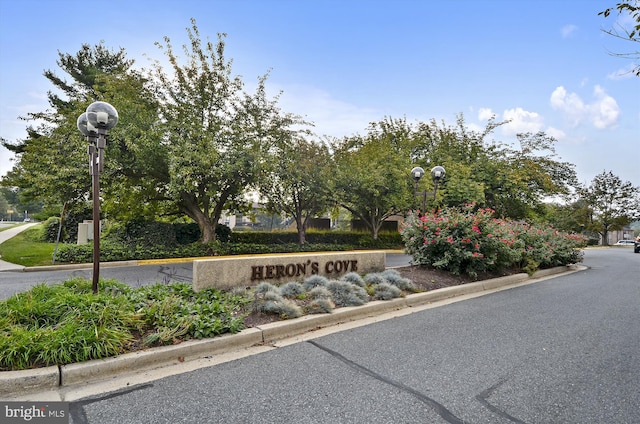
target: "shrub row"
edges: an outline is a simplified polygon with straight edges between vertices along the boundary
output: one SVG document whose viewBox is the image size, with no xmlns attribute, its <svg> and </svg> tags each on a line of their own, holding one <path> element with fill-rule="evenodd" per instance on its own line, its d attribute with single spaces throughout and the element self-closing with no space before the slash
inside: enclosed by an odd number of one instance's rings
<svg viewBox="0 0 640 424">
<path fill-rule="evenodd" d="M 558 231 L 551 226 L 530 224 L 495 218 L 493 209 L 475 210 L 475 205 L 468 205 L 462 208 L 450 208 L 437 213 L 421 215 L 412 214 L 405 223 L 401 232 L 408 253 L 412 255 L 414 263 L 459 274 L 466 274 L 474 277 L 483 272 L 498 272 L 515 266 L 531 274 L 540 268 L 548 268 L 582 261 L 582 247 L 586 246 L 586 237 L 578 234 L 569 234 Z"/>
<path fill-rule="evenodd" d="M 349 245 L 362 248 L 397 248 L 402 246 L 402 238 L 398 232 L 382 232 L 378 235 L 378 239 L 374 240 L 369 233 L 365 232 L 351 231 L 319 231 L 311 230 L 306 233 L 306 242 L 312 244 L 326 244 Z M 291 244 L 298 243 L 298 236 L 297 232 L 290 231 L 274 232 L 250 232 L 232 232 L 230 242 L 238 243 L 272 245 L 279 244 Z"/>
<path fill-rule="evenodd" d="M 110 240 L 103 240 L 100 247 L 100 260 L 105 262 L 116 261 L 173 258 L 188 258 L 208 256 L 229 255 L 299 252 L 330 251 L 341 251 L 352 250 L 354 246 L 329 244 L 283 244 L 271 245 L 215 242 L 207 244 L 202 244 L 198 242 L 187 245 L 174 247 L 158 246 L 132 246 Z M 73 263 L 85 263 L 93 261 L 93 245 L 91 243 L 82 245 L 75 245 L 69 244 L 60 246 L 57 257 L 60 262 Z"/>
</svg>

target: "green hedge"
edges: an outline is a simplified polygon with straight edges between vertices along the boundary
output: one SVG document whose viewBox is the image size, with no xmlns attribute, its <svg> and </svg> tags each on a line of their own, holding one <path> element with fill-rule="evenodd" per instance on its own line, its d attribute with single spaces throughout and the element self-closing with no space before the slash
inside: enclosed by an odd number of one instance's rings
<svg viewBox="0 0 640 424">
<path fill-rule="evenodd" d="M 174 223 L 143 221 L 132 221 L 121 224 L 114 224 L 104 238 L 134 247 L 139 246 L 146 248 L 158 246 L 174 247 L 191 244 L 199 240 L 201 235 L 198 225 L 195 223 Z M 228 241 L 231 230 L 227 225 L 219 224 L 216 228 L 216 235 L 218 240 L 223 241 Z"/>
<path fill-rule="evenodd" d="M 230 228 L 224 225 L 218 225 L 216 229 L 217 241 L 206 245 L 199 243 L 200 231 L 196 223 L 173 223 L 132 221 L 125 223 L 112 225 L 101 239 L 101 261 L 116 261 L 167 258 L 196 257 L 222 255 L 324 251 L 340 251 L 358 249 L 390 249 L 403 248 L 402 236 L 397 232 L 381 232 L 377 240 L 372 239 L 369 233 L 344 231 L 322 231 L 312 230 L 307 233 L 306 245 L 298 245 L 298 235 L 296 231 L 278 232 L 263 232 L 259 231 L 241 232 L 232 232 Z M 93 261 L 93 244 L 89 243 L 84 245 L 69 244 L 61 246 L 57 257 L 59 261 L 71 263 L 84 263 Z M 54 218 L 47 222 L 46 232 L 51 233 L 58 230 Z"/>
<path fill-rule="evenodd" d="M 369 233 L 364 232 L 334 231 L 309 231 L 306 235 L 306 242 L 312 244 L 327 244 L 350 245 L 356 248 L 399 248 L 403 247 L 402 237 L 399 232 L 386 232 L 380 233 L 377 240 L 374 240 Z M 230 242 L 234 243 L 255 244 L 271 245 L 284 244 L 298 244 L 298 236 L 297 232 L 266 232 L 252 231 L 250 232 L 233 232 L 230 238 Z"/>
</svg>

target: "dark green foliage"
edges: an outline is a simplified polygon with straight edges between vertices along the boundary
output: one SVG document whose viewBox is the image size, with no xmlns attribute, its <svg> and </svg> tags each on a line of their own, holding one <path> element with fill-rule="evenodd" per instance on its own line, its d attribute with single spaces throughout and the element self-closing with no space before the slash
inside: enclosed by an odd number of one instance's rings
<svg viewBox="0 0 640 424">
<path fill-rule="evenodd" d="M 173 247 L 177 245 L 176 235 L 173 227 L 171 223 L 157 222 L 150 222 L 130 221 L 123 224 L 116 224 L 109 230 L 108 239 L 119 241 L 125 245 L 150 247 L 153 246 L 158 246 Z"/>
<path fill-rule="evenodd" d="M 327 231 L 308 231 L 306 234 L 306 242 L 310 244 L 323 244 L 348 245 L 357 248 L 397 248 L 402 246 L 402 239 L 400 233 L 396 232 L 383 232 L 378 235 L 378 239 L 374 240 L 368 233 L 361 232 Z M 298 234 L 295 232 L 268 232 L 248 231 L 246 232 L 233 232 L 230 238 L 230 242 L 237 243 L 274 245 L 281 244 L 298 244 Z"/>
<path fill-rule="evenodd" d="M 78 224 L 84 222 L 82 221 L 92 219 L 92 209 L 82 206 L 77 206 L 76 208 L 66 212 L 64 216 L 60 242 L 68 243 L 75 243 L 77 239 L 78 229 Z M 58 233 L 58 229 L 60 221 L 60 217 L 49 217 L 45 223 L 45 227 L 41 241 L 49 243 L 56 242 Z"/>
<path fill-rule="evenodd" d="M 200 229 L 196 223 L 173 223 L 150 221 L 129 221 L 123 224 L 116 224 L 111 227 L 105 238 L 117 241 L 132 246 L 155 247 L 171 247 L 182 246 L 194 243 L 201 239 Z M 230 238 L 231 230 L 227 225 L 219 224 L 216 228 L 216 236 L 218 241 L 225 242 Z"/>
<path fill-rule="evenodd" d="M 57 217 L 50 217 L 45 221 L 42 236 L 42 242 L 54 242 L 57 240 L 58 230 L 59 232 L 60 219 Z M 61 234 L 61 239 L 63 239 L 64 233 Z"/>
</svg>

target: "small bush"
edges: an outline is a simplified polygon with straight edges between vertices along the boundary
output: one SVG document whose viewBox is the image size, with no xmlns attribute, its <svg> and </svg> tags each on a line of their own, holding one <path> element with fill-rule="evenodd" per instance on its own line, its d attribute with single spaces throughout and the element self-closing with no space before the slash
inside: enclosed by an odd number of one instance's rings
<svg viewBox="0 0 640 424">
<path fill-rule="evenodd" d="M 373 296 L 377 299 L 382 300 L 389 300 L 395 298 L 402 297 L 402 291 L 397 287 L 388 283 L 382 283 L 375 286 L 374 291 L 375 295 Z"/>
<path fill-rule="evenodd" d="M 380 284 L 387 283 L 387 282 L 386 278 L 381 274 L 383 273 L 370 273 L 366 275 L 365 274 L 364 280 L 366 284 L 371 285 L 376 285 Z"/>
<path fill-rule="evenodd" d="M 317 286 L 308 292 L 308 297 L 312 299 L 331 299 L 331 293 L 327 288 L 326 286 Z"/>
<path fill-rule="evenodd" d="M 364 288 L 366 284 L 364 280 L 358 273 L 354 272 L 349 272 L 341 277 L 341 280 L 346 281 L 359 286 Z"/>
<path fill-rule="evenodd" d="M 327 298 L 317 298 L 310 303 L 306 309 L 307 313 L 314 314 L 331 313 L 335 307 L 334 303 L 331 299 Z"/>
<path fill-rule="evenodd" d="M 277 315 L 283 319 L 287 319 L 300 317 L 303 313 L 302 308 L 295 303 L 283 297 L 278 293 L 273 291 L 267 291 L 256 295 L 254 306 L 254 310 L 261 313 Z"/>
<path fill-rule="evenodd" d="M 411 292 L 417 291 L 417 287 L 413 283 L 411 280 L 402 277 L 398 271 L 393 269 L 389 269 L 382 272 L 381 275 L 388 283 L 397 287 L 401 290 Z"/>
<path fill-rule="evenodd" d="M 278 294 L 281 294 L 280 288 L 270 283 L 266 282 L 260 282 L 256 287 L 254 291 L 257 294 L 263 294 L 269 292 L 274 292 Z"/>
<path fill-rule="evenodd" d="M 327 286 L 327 288 L 331 293 L 334 303 L 338 306 L 359 306 L 368 302 L 369 296 L 367 292 L 363 288 L 345 281 L 335 280 L 331 280 Z"/>
<path fill-rule="evenodd" d="M 312 276 L 305 278 L 303 282 L 303 286 L 306 291 L 309 291 L 317 287 L 324 287 L 328 285 L 330 281 L 326 277 L 318 275 L 312 275 Z"/>
<path fill-rule="evenodd" d="M 299 298 L 304 297 L 305 291 L 304 287 L 300 283 L 296 282 L 290 282 L 280 286 L 280 291 L 282 295 L 286 298 Z"/>
</svg>

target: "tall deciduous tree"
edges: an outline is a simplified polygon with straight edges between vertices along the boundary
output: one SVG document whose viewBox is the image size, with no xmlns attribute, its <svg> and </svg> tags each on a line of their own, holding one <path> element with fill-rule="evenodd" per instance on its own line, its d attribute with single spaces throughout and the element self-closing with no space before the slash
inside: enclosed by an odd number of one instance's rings
<svg viewBox="0 0 640 424">
<path fill-rule="evenodd" d="M 17 160 L 13 168 L 2 181 L 2 185 L 20 187 L 23 200 L 42 200 L 48 204 L 58 204 L 80 202 L 84 200 L 90 190 L 91 180 L 88 170 L 87 148 L 86 143 L 76 126 L 76 119 L 92 101 L 105 100 L 108 85 L 118 80 L 120 85 L 138 77 L 130 71 L 133 61 L 127 59 L 123 49 L 116 51 L 109 50 L 102 43 L 95 46 L 83 45 L 80 51 L 74 55 L 60 53 L 57 63 L 66 76 L 60 76 L 50 69 L 43 73 L 56 89 L 48 94 L 49 108 L 45 111 L 30 113 L 22 119 L 32 123 L 27 130 L 28 136 L 25 140 L 3 141 L 3 145 L 17 154 Z M 136 103 L 135 97 L 125 99 L 129 104 Z M 124 114 L 122 122 L 126 124 L 130 114 Z M 114 102 L 117 108 L 122 108 L 123 102 Z"/>
<path fill-rule="evenodd" d="M 332 170 L 330 166 L 330 155 L 326 145 L 300 137 L 292 140 L 283 140 L 272 154 L 272 167 L 266 172 L 258 183 L 259 189 L 262 196 L 266 201 L 267 210 L 273 213 L 285 214 L 294 218 L 297 226 L 299 243 L 304 244 L 306 240 L 306 232 L 309 219 L 327 210 L 331 204 L 328 188 Z"/>
<path fill-rule="evenodd" d="M 406 150 L 406 136 L 403 125 L 394 128 L 386 126 L 384 122 L 371 124 L 366 136 L 348 137 L 334 144 L 334 167 L 333 192 L 336 202 L 364 222 L 375 240 L 385 219 L 393 215 L 405 213 L 414 203 L 412 188 L 412 181 L 409 174 L 412 166 L 408 150 Z"/>
<path fill-rule="evenodd" d="M 532 218 L 545 197 L 566 194 L 577 184 L 573 165 L 557 160 L 554 147 L 555 139 L 543 133 L 517 135 L 519 146 L 487 140 L 494 130 L 505 123 L 490 120 L 483 131 L 468 131 L 461 115 L 454 126 L 438 125 L 434 120 L 427 123 L 419 123 L 415 131 L 413 153 L 414 160 L 426 169 L 439 165 L 444 166 L 447 171 L 447 185 L 441 190 L 444 204 L 454 206 L 471 201 L 494 209 L 499 215 L 516 219 Z"/>
<path fill-rule="evenodd" d="M 640 218 L 640 187 L 633 186 L 631 182 L 624 182 L 610 171 L 605 171 L 594 178 L 590 185 L 581 187 L 579 193 L 591 212 L 587 228 L 600 234 L 604 245 L 608 245 L 608 232 L 620 229 L 631 222 Z"/>
<path fill-rule="evenodd" d="M 164 38 L 164 45 L 157 43 L 166 54 L 171 65 L 171 74 L 167 75 L 158 63 L 155 67 L 155 78 L 158 83 L 157 90 L 161 97 L 161 115 L 164 125 L 164 142 L 168 151 L 169 163 L 169 177 L 168 192 L 181 211 L 192 219 L 199 225 L 204 243 L 215 240 L 215 228 L 223 211 L 235 203 L 243 202 L 242 194 L 245 188 L 255 183 L 265 163 L 265 158 L 280 139 L 290 137 L 292 125 L 299 123 L 295 116 L 282 113 L 277 105 L 278 98 L 272 99 L 267 98 L 265 87 L 266 75 L 259 78 L 255 92 L 251 94 L 245 93 L 242 78 L 232 75 L 231 62 L 224 57 L 224 34 L 219 34 L 216 44 L 209 41 L 203 44 L 194 19 L 188 32 L 190 44 L 182 47 L 185 63 L 181 63 L 172 46 L 169 38 Z"/>
</svg>

